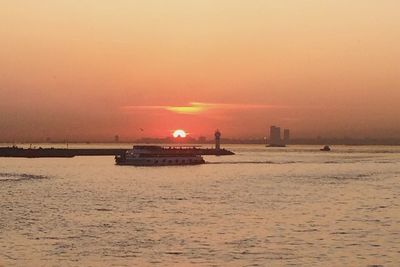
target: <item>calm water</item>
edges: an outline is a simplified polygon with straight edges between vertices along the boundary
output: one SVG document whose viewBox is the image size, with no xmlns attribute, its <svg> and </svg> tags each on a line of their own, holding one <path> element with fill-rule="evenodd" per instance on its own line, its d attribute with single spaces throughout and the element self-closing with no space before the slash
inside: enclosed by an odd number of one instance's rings
<svg viewBox="0 0 400 267">
<path fill-rule="evenodd" d="M 318 147 L 295 146 L 284 149 L 268 149 L 261 146 L 230 146 L 238 155 L 225 157 L 206 157 L 208 164 L 199 166 L 147 167 L 114 166 L 113 157 L 79 157 L 68 159 L 22 159 L 0 158 L 0 266 L 375 266 L 400 266 L 400 147 L 333 147 L 334 152 L 320 152 Z"/>
</svg>

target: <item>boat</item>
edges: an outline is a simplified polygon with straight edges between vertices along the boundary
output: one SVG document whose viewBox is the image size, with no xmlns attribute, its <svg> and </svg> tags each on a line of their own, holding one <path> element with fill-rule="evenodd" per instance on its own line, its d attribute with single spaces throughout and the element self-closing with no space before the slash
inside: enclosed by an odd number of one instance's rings
<svg viewBox="0 0 400 267">
<path fill-rule="evenodd" d="M 331 151 L 331 148 L 327 145 L 324 146 L 324 147 L 319 150 L 321 151 Z"/>
<path fill-rule="evenodd" d="M 286 145 L 284 144 L 269 144 L 267 145 L 266 146 L 266 147 L 279 148 L 286 147 Z"/>
<path fill-rule="evenodd" d="M 142 146 L 134 145 L 132 150 L 127 150 L 126 152 L 116 156 L 115 159 L 117 165 L 149 166 L 158 166 L 181 165 L 193 165 L 204 164 L 205 162 L 201 155 L 195 153 L 196 149 L 192 147 L 167 147 L 147 145 L 140 145 Z"/>
</svg>

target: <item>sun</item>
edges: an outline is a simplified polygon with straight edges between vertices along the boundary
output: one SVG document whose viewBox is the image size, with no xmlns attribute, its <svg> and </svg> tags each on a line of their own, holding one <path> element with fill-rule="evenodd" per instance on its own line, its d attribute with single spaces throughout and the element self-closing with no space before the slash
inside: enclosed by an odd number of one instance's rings
<svg viewBox="0 0 400 267">
<path fill-rule="evenodd" d="M 187 135 L 185 131 L 181 129 L 178 129 L 173 132 L 173 137 L 176 138 L 180 137 L 181 138 L 185 138 Z"/>
</svg>

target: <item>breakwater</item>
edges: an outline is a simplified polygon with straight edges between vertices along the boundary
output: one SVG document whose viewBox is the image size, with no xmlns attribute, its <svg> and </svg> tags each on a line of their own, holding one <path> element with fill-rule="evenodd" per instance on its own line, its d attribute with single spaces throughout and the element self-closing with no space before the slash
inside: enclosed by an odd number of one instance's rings
<svg viewBox="0 0 400 267">
<path fill-rule="evenodd" d="M 0 157 L 15 157 L 32 158 L 55 157 L 64 157 L 87 156 L 112 156 L 121 155 L 125 153 L 128 149 L 116 148 L 89 148 L 79 149 L 71 148 L 73 149 L 59 148 L 23 148 L 12 146 L 14 147 L 0 147 Z M 225 149 L 199 148 L 194 147 L 192 148 L 185 148 L 185 151 L 195 154 L 200 155 L 215 155 L 219 156 L 228 155 L 235 155 L 232 151 Z"/>
</svg>

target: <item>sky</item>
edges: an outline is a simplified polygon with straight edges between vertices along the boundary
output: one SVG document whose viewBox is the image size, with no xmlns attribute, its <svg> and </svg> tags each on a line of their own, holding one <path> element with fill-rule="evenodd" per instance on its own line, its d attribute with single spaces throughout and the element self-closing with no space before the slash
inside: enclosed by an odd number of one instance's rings
<svg viewBox="0 0 400 267">
<path fill-rule="evenodd" d="M 396 0 L 295 0 L 217 0 L 148 0 L 144 1 L 128 0 L 0 0 L 0 141 L 20 141 L 53 139 L 88 140 L 112 140 L 117 133 L 121 140 L 145 137 L 166 137 L 176 129 L 185 129 L 192 137 L 211 136 L 218 127 L 224 137 L 237 138 L 257 138 L 267 136 L 270 124 L 291 129 L 292 137 L 400 137 L 400 1 Z"/>
</svg>

